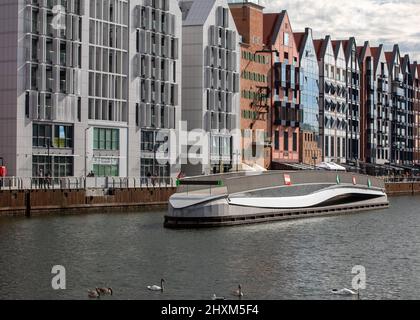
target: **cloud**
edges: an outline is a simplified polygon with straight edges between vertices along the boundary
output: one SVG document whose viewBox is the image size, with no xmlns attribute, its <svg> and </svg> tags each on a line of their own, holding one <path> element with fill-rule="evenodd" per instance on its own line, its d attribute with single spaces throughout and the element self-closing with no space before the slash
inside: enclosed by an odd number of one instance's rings
<svg viewBox="0 0 420 320">
<path fill-rule="evenodd" d="M 418 22 L 420 15 L 420 0 L 359 0 L 355 1 L 347 0 L 260 0 L 266 8 L 266 12 L 278 12 L 284 9 L 288 11 L 294 31 L 301 31 L 306 27 L 311 27 L 316 37 L 321 38 L 328 34 L 335 39 L 347 39 L 354 35 L 359 45 L 363 45 L 364 41 L 369 40 L 374 47 L 382 42 L 387 50 L 391 50 L 395 43 L 400 44 L 401 53 L 409 53 L 412 61 L 416 60 L 420 61 L 420 26 Z"/>
</svg>

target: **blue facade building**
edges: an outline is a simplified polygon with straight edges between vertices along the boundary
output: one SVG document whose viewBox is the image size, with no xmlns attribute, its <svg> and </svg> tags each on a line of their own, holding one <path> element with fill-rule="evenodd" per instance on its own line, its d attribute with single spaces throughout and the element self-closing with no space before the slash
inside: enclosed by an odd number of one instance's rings
<svg viewBox="0 0 420 320">
<path fill-rule="evenodd" d="M 294 33 L 295 41 L 299 51 L 300 57 L 300 85 L 302 121 L 301 126 L 300 161 L 309 164 L 315 164 L 322 161 L 322 153 L 320 148 L 319 133 L 319 68 L 316 50 L 314 46 L 312 34 L 312 29 L 306 27 L 305 32 L 299 33 Z"/>
</svg>

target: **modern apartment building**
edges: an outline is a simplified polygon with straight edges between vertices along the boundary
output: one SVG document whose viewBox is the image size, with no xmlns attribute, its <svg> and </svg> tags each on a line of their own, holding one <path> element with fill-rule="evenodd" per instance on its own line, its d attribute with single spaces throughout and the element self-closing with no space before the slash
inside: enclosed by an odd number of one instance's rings
<svg viewBox="0 0 420 320">
<path fill-rule="evenodd" d="M 182 14 L 177 3 L 171 0 L 148 0 L 134 1 L 130 0 L 130 7 L 136 18 L 135 28 L 130 29 L 130 61 L 134 61 L 133 73 L 129 75 L 134 78 L 130 83 L 130 95 L 132 106 L 130 119 L 136 119 L 130 123 L 136 139 L 133 152 L 133 144 L 130 144 L 130 152 L 136 162 L 134 168 L 140 167 L 140 175 L 144 177 L 151 174 L 160 177 L 175 176 L 180 170 L 180 163 L 177 157 L 179 149 L 177 136 L 171 133 L 179 132 L 179 123 L 181 119 L 182 49 Z M 134 171 L 132 175 L 139 174 Z"/>
<path fill-rule="evenodd" d="M 347 118 L 348 108 L 346 103 L 347 95 L 346 79 L 347 75 L 347 69 L 345 56 L 342 43 L 337 41 L 334 46 L 329 35 L 323 39 L 314 41 L 319 63 L 320 79 L 320 135 L 322 140 L 323 160 L 329 162 L 346 163 L 346 150 Z"/>
<path fill-rule="evenodd" d="M 322 156 L 321 143 L 319 133 L 319 70 L 317 54 L 313 41 L 312 29 L 306 27 L 305 32 L 298 33 L 294 33 L 295 42 L 299 50 L 300 68 L 300 78 L 299 82 L 300 94 L 300 108 L 302 112 L 302 116 L 300 128 L 300 142 L 299 159 L 301 163 L 315 165 L 322 161 Z"/>
<path fill-rule="evenodd" d="M 271 144 L 266 142 L 271 140 L 271 127 L 270 108 L 271 82 L 269 76 L 271 66 L 270 57 L 271 53 L 266 53 L 264 45 L 263 12 L 264 8 L 256 3 L 252 2 L 230 2 L 229 6 L 240 36 L 241 60 L 240 66 L 241 76 L 240 122 L 241 134 L 242 163 L 251 167 L 259 166 L 257 167 L 269 168 L 271 157 Z"/>
<path fill-rule="evenodd" d="M 2 51 L 0 66 L 3 113 L 0 117 L 0 149 L 6 161 L 10 175 L 30 177 L 49 173 L 53 176 L 83 176 L 92 171 L 98 176 L 140 176 L 154 167 L 157 175 L 175 175 L 178 169 L 176 164 L 170 167 L 158 168 L 149 162 L 152 155 L 149 145 L 158 143 L 157 137 L 144 133 L 161 128 L 169 130 L 174 129 L 180 116 L 180 65 L 181 13 L 176 3 L 169 0 L 102 0 L 80 1 L 30 0 L 20 1 L 4 0 L 0 14 Z"/>
<path fill-rule="evenodd" d="M 410 73 L 411 71 L 412 78 L 413 84 L 412 82 L 413 92 L 413 101 L 414 123 L 414 128 L 413 132 L 414 138 L 414 163 L 419 166 L 420 162 L 420 66 L 416 61 L 412 63 Z"/>
<path fill-rule="evenodd" d="M 391 163 L 396 164 L 408 164 L 412 163 L 413 157 L 413 117 L 412 104 L 409 103 L 409 68 L 407 63 L 403 63 L 405 58 L 401 57 L 399 46 L 395 45 L 392 52 L 386 52 L 385 54 L 388 65 L 389 73 L 390 93 L 390 97 L 392 101 L 391 143 Z"/>
<path fill-rule="evenodd" d="M 360 137 L 361 139 L 360 124 L 360 71 L 356 40 L 353 36 L 347 40 L 341 41 L 345 55 L 346 65 L 346 74 L 345 79 L 347 90 L 346 100 L 347 108 L 347 119 L 346 150 L 346 161 L 355 161 L 360 159 Z"/>
<path fill-rule="evenodd" d="M 299 64 L 299 51 L 295 42 L 289 16 L 285 10 L 280 13 L 264 14 L 264 41 L 268 50 L 272 52 L 272 57 L 273 89 L 272 96 L 273 116 L 272 121 L 273 125 L 272 132 L 272 168 L 278 168 L 287 163 L 299 163 L 299 139 L 301 118 L 300 101 L 300 94 L 299 81 L 300 77 Z"/>
<path fill-rule="evenodd" d="M 182 170 L 188 175 L 196 175 L 225 172 L 235 168 L 241 158 L 239 106 L 240 101 L 239 88 L 240 55 L 239 38 L 235 23 L 226 0 L 194 0 L 192 1 L 180 1 L 179 5 L 183 14 L 183 59 L 182 76 L 183 80 L 182 107 L 182 119 L 187 122 L 187 131 L 200 130 L 205 136 L 199 143 L 189 142 L 189 147 L 194 145 L 197 149 L 195 155 L 190 147 L 188 159 L 183 159 Z"/>
</svg>

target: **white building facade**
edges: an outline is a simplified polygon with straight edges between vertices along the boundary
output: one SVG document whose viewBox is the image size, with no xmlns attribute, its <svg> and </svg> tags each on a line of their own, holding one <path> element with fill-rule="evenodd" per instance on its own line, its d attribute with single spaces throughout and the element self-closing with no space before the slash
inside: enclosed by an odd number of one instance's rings
<svg viewBox="0 0 420 320">
<path fill-rule="evenodd" d="M 170 152 L 161 148 L 152 152 L 144 146 L 150 142 L 150 137 L 142 132 L 163 129 L 168 133 L 175 130 L 180 119 L 181 75 L 181 13 L 176 2 L 169 0 L 4 0 L 0 21 L 3 32 L 0 36 L 0 72 L 2 80 L 0 86 L 3 96 L 0 108 L 5 111 L 0 115 L 0 157 L 4 158 L 10 175 L 25 177 L 37 176 L 48 173 L 55 177 L 70 176 L 84 176 L 93 171 L 96 176 L 138 177 L 154 169 L 157 176 L 175 176 L 180 168 L 175 162 L 169 165 L 144 161 L 151 156 L 165 160 Z"/>
<path fill-rule="evenodd" d="M 187 131 L 199 130 L 207 135 L 200 143 L 199 149 L 196 153 L 190 152 L 188 159 L 184 159 L 182 166 L 184 172 L 189 175 L 196 175 L 225 172 L 235 168 L 235 163 L 241 159 L 239 114 L 240 110 L 239 83 L 240 55 L 239 38 L 235 23 L 226 0 L 196 0 L 192 1 L 180 1 L 180 7 L 183 14 L 183 69 L 182 118 L 187 124 Z M 187 143 L 190 147 L 192 142 Z"/>
<path fill-rule="evenodd" d="M 346 85 L 346 60 L 341 42 L 338 42 L 334 48 L 330 36 L 326 36 L 322 43 L 318 57 L 320 74 L 320 114 L 321 126 L 320 133 L 322 138 L 323 148 L 323 157 L 325 162 L 346 163 L 346 144 L 347 122 L 347 115 L 348 107 L 346 103 L 347 92 Z"/>
</svg>

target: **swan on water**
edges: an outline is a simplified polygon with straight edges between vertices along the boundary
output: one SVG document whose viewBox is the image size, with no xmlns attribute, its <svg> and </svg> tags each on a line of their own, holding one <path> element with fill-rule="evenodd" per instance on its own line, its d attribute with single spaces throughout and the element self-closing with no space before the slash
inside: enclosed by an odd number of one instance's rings
<svg viewBox="0 0 420 320">
<path fill-rule="evenodd" d="M 341 295 L 348 295 L 346 296 L 354 295 L 358 295 L 359 293 L 358 291 L 354 291 L 346 288 L 342 289 L 339 290 L 335 289 L 334 288 L 331 292 L 334 294 Z"/>
<path fill-rule="evenodd" d="M 165 280 L 163 279 L 161 279 L 161 285 L 159 286 L 157 285 L 147 286 L 147 289 L 153 291 L 159 291 L 163 292 L 164 290 L 164 284 Z"/>
<path fill-rule="evenodd" d="M 226 297 L 219 297 L 215 294 L 213 294 L 212 299 L 212 300 L 217 301 L 227 300 L 224 298 Z"/>
<path fill-rule="evenodd" d="M 243 297 L 243 294 L 244 296 L 242 289 L 242 287 L 239 283 L 238 288 L 238 289 L 233 292 L 233 295 L 239 297 Z"/>
</svg>

